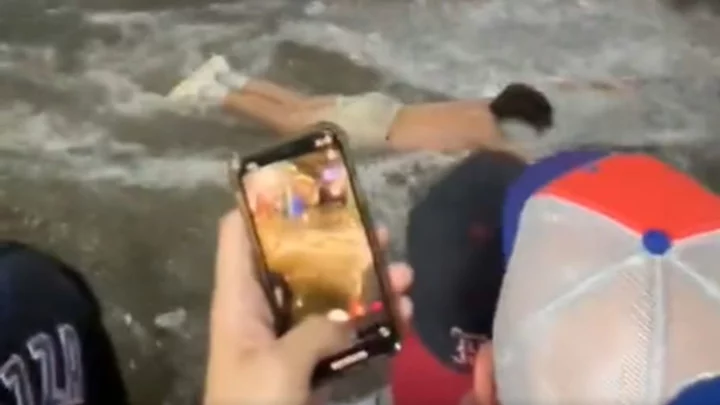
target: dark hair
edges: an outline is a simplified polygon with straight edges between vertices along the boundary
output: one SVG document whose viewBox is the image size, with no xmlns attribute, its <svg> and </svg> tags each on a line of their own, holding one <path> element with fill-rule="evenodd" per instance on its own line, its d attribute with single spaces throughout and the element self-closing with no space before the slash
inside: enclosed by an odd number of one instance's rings
<svg viewBox="0 0 720 405">
<path fill-rule="evenodd" d="M 512 119 L 521 121 L 531 126 L 541 134 L 546 130 L 553 126 L 553 108 L 546 96 L 538 90 L 528 85 L 520 83 L 512 83 L 506 87 L 500 94 L 496 96 L 490 104 L 490 109 L 496 120 L 500 122 L 506 120 Z"/>
</svg>

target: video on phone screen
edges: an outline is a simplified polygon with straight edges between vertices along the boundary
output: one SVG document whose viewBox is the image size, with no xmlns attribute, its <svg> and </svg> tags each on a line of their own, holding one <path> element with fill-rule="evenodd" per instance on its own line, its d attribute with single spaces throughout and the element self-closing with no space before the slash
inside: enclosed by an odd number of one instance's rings
<svg viewBox="0 0 720 405">
<path fill-rule="evenodd" d="M 273 292 L 292 326 L 310 314 L 322 314 L 333 320 L 354 322 L 359 331 L 383 319 L 384 310 L 377 279 L 373 269 L 373 256 L 357 206 L 342 154 L 335 146 L 322 148 L 290 160 L 278 162 L 248 170 L 243 179 L 247 202 L 253 218 L 260 243 L 274 286 Z"/>
</svg>

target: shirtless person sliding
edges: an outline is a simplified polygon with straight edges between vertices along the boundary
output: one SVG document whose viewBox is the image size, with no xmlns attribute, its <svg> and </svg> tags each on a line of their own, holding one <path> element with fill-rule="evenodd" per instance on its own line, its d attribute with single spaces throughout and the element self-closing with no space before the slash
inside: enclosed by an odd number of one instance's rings
<svg viewBox="0 0 720 405">
<path fill-rule="evenodd" d="M 530 126 L 540 135 L 553 125 L 553 109 L 546 97 L 540 92 L 527 85 L 516 83 L 508 86 L 492 100 L 469 100 L 405 105 L 390 96 L 376 92 L 346 96 L 339 95 L 307 96 L 263 80 L 250 78 L 232 69 L 224 57 L 215 55 L 171 91 L 168 97 L 173 101 L 217 105 L 237 114 L 246 116 L 274 130 L 282 136 L 292 136 L 320 121 L 328 121 L 337 124 L 347 132 L 351 147 L 367 149 L 390 149 L 402 151 L 426 150 L 446 152 L 502 147 L 504 138 L 498 124 L 505 120 L 515 120 Z"/>
</svg>

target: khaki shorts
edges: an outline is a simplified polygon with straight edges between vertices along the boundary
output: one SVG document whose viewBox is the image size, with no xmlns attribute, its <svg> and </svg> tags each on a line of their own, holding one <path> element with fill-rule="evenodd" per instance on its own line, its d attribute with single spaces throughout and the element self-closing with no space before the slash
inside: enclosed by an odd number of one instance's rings
<svg viewBox="0 0 720 405">
<path fill-rule="evenodd" d="M 337 125 L 347 132 L 350 145 L 355 148 L 385 148 L 389 131 L 399 110 L 404 105 L 397 100 L 381 93 L 373 92 L 364 94 L 349 96 L 339 96 L 334 107 L 322 118 Z"/>
</svg>

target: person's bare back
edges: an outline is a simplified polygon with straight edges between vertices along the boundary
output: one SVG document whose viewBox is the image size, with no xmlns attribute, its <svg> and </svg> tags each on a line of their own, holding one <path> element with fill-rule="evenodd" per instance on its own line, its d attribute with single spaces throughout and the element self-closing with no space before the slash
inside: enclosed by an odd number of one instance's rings
<svg viewBox="0 0 720 405">
<path fill-rule="evenodd" d="M 398 113 L 389 131 L 388 140 L 391 148 L 401 150 L 432 150 L 446 152 L 464 151 L 485 148 L 505 147 L 506 141 L 499 124 L 506 120 L 515 120 L 531 127 L 540 135 L 553 125 L 553 108 L 545 96 L 537 90 L 527 85 L 516 83 L 508 86 L 496 97 L 492 101 L 478 100 L 454 101 L 438 103 L 430 103 L 404 106 Z"/>
<path fill-rule="evenodd" d="M 474 149 L 501 141 L 502 136 L 486 101 L 458 101 L 409 105 L 400 109 L 389 131 L 388 140 L 390 147 L 397 150 L 433 150 L 443 152 L 451 152 Z"/>
</svg>

